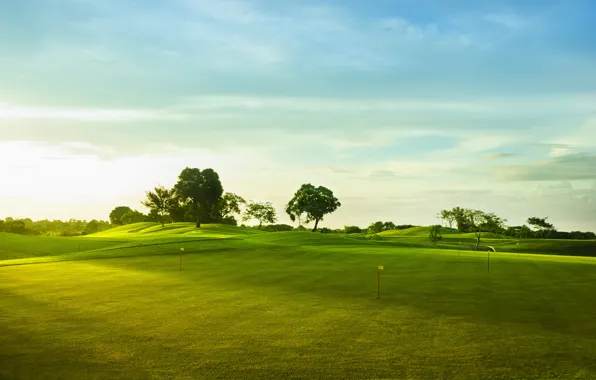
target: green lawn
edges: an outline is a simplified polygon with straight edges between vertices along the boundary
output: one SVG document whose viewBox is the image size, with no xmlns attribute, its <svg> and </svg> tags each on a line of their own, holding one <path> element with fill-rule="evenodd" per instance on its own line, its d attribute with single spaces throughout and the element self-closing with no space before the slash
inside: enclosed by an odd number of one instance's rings
<svg viewBox="0 0 596 380">
<path fill-rule="evenodd" d="M 0 315 L 0 378 L 5 379 L 353 379 L 370 378 L 429 379 L 596 379 L 596 259 L 590 258 L 493 253 L 488 274 L 486 253 L 408 247 L 305 232 L 246 234 L 241 228 L 207 226 L 207 230 L 226 229 L 225 238 L 201 240 L 169 236 L 167 244 L 142 246 L 136 231 L 129 245 L 107 247 L 79 253 L 60 252 L 55 256 L 0 260 Z M 376 267 L 383 264 L 381 300 L 377 299 Z M 179 247 L 184 247 L 183 272 L 179 272 Z M 103 238 L 113 240 L 117 232 Z M 0 235 L 0 248 L 6 242 Z"/>
</svg>

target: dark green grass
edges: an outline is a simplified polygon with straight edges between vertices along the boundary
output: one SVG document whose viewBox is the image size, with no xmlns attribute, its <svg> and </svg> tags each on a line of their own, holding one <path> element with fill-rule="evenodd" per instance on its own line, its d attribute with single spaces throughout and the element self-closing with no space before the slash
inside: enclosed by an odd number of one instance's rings
<svg viewBox="0 0 596 380">
<path fill-rule="evenodd" d="M 183 257 L 183 272 L 179 272 L 179 246 L 152 251 L 156 247 L 137 247 L 103 252 L 104 257 L 93 259 L 100 251 L 76 254 L 78 261 L 41 263 L 0 267 L 0 379 L 219 379 L 319 379 L 404 378 L 427 379 L 499 379 L 596 378 L 596 259 L 586 258 L 491 253 L 491 273 L 487 273 L 487 253 L 463 252 L 411 248 L 305 233 L 251 235 L 244 240 L 179 241 L 188 251 Z M 381 300 L 376 299 L 377 264 L 383 264 Z M 52 257 L 5 261 L 23 264 L 28 260 L 52 261 Z"/>
<path fill-rule="evenodd" d="M 30 236 L 6 233 L 0 232 L 0 260 L 16 259 L 30 257 L 58 255 L 59 254 L 99 249 L 124 243 L 127 240 L 119 239 L 70 237 L 50 237 Z"/>
</svg>

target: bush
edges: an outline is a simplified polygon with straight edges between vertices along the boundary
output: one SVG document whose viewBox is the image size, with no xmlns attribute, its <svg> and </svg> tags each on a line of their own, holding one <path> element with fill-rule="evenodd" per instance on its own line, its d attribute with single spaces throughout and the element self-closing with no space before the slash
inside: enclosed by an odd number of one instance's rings
<svg viewBox="0 0 596 380">
<path fill-rule="evenodd" d="M 221 224 L 232 225 L 237 226 L 237 220 L 232 216 L 224 218 L 220 221 Z"/>
<path fill-rule="evenodd" d="M 430 241 L 434 244 L 437 244 L 441 239 L 442 241 L 441 226 L 439 225 L 434 225 L 430 227 L 429 237 Z"/>
<path fill-rule="evenodd" d="M 292 231 L 294 228 L 292 226 L 284 224 L 272 224 L 270 225 L 266 225 L 261 227 L 261 230 L 268 232 L 275 232 L 288 231 Z"/>
<path fill-rule="evenodd" d="M 324 227 L 319 229 L 320 233 L 333 233 L 333 230 L 332 230 L 328 228 Z"/>
<path fill-rule="evenodd" d="M 362 233 L 362 229 L 360 227 L 356 226 L 345 226 L 344 228 L 344 232 L 345 234 L 349 234 Z"/>
<path fill-rule="evenodd" d="M 375 233 L 370 233 L 366 235 L 366 239 L 373 240 L 381 240 L 382 238 L 378 235 Z"/>
<path fill-rule="evenodd" d="M 301 225 L 299 225 L 296 229 L 296 230 L 301 231 L 306 231 L 307 229 L 307 228 Z"/>
</svg>

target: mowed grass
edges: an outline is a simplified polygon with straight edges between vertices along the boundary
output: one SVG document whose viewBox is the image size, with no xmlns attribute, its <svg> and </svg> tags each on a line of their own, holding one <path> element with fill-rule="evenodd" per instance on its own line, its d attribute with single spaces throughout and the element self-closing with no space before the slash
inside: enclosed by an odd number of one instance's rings
<svg viewBox="0 0 596 380">
<path fill-rule="evenodd" d="M 410 248 L 304 232 L 253 234 L 201 241 L 182 238 L 160 250 L 139 246 L 74 254 L 77 261 L 52 262 L 52 257 L 6 260 L 0 270 L 0 379 L 217 379 L 360 379 L 364 378 L 435 379 L 589 379 L 596 378 L 596 259 L 588 258 L 491 253 L 489 274 L 486 253 Z M 381 281 L 381 299 L 377 299 L 377 267 L 384 264 Z M 182 273 L 178 251 L 181 246 L 191 247 L 184 256 Z M 36 265 L 27 265 L 27 260 L 37 260 Z"/>
<path fill-rule="evenodd" d="M 111 239 L 92 237 L 72 237 L 36 236 L 27 236 L 0 232 L 0 260 L 17 259 L 29 257 L 49 256 L 74 252 L 79 252 L 104 248 L 124 243 L 127 240 L 117 239 Z"/>
</svg>

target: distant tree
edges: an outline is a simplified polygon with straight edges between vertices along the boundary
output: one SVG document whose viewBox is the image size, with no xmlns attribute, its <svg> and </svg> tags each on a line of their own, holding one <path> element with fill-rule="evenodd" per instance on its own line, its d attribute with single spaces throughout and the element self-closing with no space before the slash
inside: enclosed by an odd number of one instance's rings
<svg viewBox="0 0 596 380">
<path fill-rule="evenodd" d="M 244 214 L 243 221 L 247 221 L 253 219 L 259 220 L 259 228 L 263 227 L 262 226 L 263 222 L 270 223 L 275 223 L 277 220 L 276 210 L 275 209 L 271 202 L 250 202 L 247 206 Z"/>
<path fill-rule="evenodd" d="M 468 209 L 464 209 L 464 222 L 468 227 L 475 234 L 477 239 L 476 248 L 477 250 L 480 243 L 482 232 L 491 232 L 495 233 L 504 229 L 505 219 L 499 217 L 493 213 L 486 213 L 480 210 Z"/>
<path fill-rule="evenodd" d="M 474 226 L 469 224 L 470 220 L 467 214 L 467 210 L 459 207 L 455 207 L 450 211 L 450 215 L 452 222 L 455 222 L 458 230 L 465 233 L 468 232 L 472 232 Z"/>
<path fill-rule="evenodd" d="M 86 226 L 83 232 L 87 235 L 99 232 L 100 228 L 100 225 L 98 221 L 94 219 L 95 220 L 91 220 Z"/>
<path fill-rule="evenodd" d="M 111 212 L 109 216 L 110 222 L 115 225 L 122 225 L 121 220 L 123 215 L 133 210 L 129 207 L 125 206 L 119 206 L 114 209 Z"/>
<path fill-rule="evenodd" d="M 0 232 L 5 232 L 6 230 L 6 223 L 5 221 L 0 219 Z"/>
<path fill-rule="evenodd" d="M 393 230 L 396 229 L 396 225 L 392 222 L 391 221 L 387 222 L 384 222 L 383 225 L 383 231 Z"/>
<path fill-rule="evenodd" d="M 341 204 L 330 189 L 322 186 L 315 187 L 311 184 L 303 184 L 300 188 L 294 195 L 287 205 L 285 210 L 293 222 L 302 215 L 305 215 L 304 223 L 309 223 L 315 221 L 313 232 L 317 231 L 318 223 L 323 220 L 324 216 L 335 211 Z"/>
<path fill-rule="evenodd" d="M 122 216 L 120 223 L 121 225 L 125 225 L 130 224 L 143 222 L 147 220 L 147 216 L 140 212 L 136 210 L 131 210 Z"/>
<path fill-rule="evenodd" d="M 150 209 L 152 213 L 156 214 L 163 227 L 166 221 L 166 217 L 171 207 L 174 202 L 174 196 L 173 191 L 169 190 L 162 186 L 154 187 L 154 191 L 147 191 L 145 200 L 141 202 L 142 205 Z"/>
<path fill-rule="evenodd" d="M 378 221 L 373 223 L 368 227 L 368 233 L 370 234 L 374 233 L 375 234 L 383 231 L 383 228 L 384 224 L 382 221 Z"/>
<path fill-rule="evenodd" d="M 517 237 L 520 239 L 525 239 L 531 237 L 533 232 L 527 225 L 524 225 L 519 228 Z"/>
<path fill-rule="evenodd" d="M 178 182 L 175 186 L 176 192 L 184 199 L 189 201 L 196 218 L 196 227 L 200 229 L 201 223 L 201 210 L 204 215 L 211 215 L 214 207 L 216 207 L 223 193 L 223 187 L 217 173 L 212 169 L 206 169 L 201 171 L 200 169 L 187 167 L 180 173 Z"/>
<path fill-rule="evenodd" d="M 217 207 L 214 211 L 213 219 L 220 221 L 235 219 L 233 215 L 238 215 L 242 213 L 241 206 L 246 204 L 246 200 L 240 196 L 234 193 L 226 192 L 220 199 L 218 203 Z"/>
<path fill-rule="evenodd" d="M 442 229 L 441 225 L 434 225 L 430 227 L 429 236 L 430 241 L 434 244 L 437 244 L 441 239 L 442 241 L 441 227 Z"/>
<path fill-rule="evenodd" d="M 461 212 L 458 210 L 462 210 L 458 208 L 457 208 L 456 207 L 455 212 L 452 210 L 442 210 L 439 214 L 439 218 L 443 220 L 449 227 L 451 230 L 453 227 L 453 223 L 456 222 L 456 215 Z"/>
<path fill-rule="evenodd" d="M 553 225 L 552 224 L 547 222 L 548 217 L 541 218 L 537 217 L 530 217 L 527 221 L 528 224 L 534 227 L 538 234 L 539 234 L 541 238 L 545 238 L 545 232 L 550 231 L 555 229 Z"/>
<path fill-rule="evenodd" d="M 362 229 L 360 227 L 356 226 L 345 226 L 344 229 L 344 233 L 346 234 L 350 234 L 361 233 L 362 231 Z"/>
</svg>

